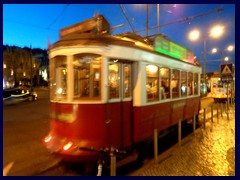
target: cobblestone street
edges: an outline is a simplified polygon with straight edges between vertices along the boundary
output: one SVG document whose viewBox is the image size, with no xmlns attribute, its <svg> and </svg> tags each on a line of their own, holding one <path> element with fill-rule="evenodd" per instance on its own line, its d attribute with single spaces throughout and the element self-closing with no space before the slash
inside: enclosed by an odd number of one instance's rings
<svg viewBox="0 0 240 180">
<path fill-rule="evenodd" d="M 206 124 L 205 129 L 203 125 L 195 131 L 195 133 L 183 139 L 181 146 L 176 145 L 162 154 L 158 155 L 158 163 L 155 163 L 153 159 L 143 165 L 144 166 L 136 171 L 128 175 L 131 176 L 235 176 L 235 106 L 231 105 L 229 108 L 229 120 L 227 117 L 226 111 L 222 112 L 223 117 L 219 112 L 219 118 L 217 118 L 217 112 L 216 107 L 213 111 L 213 123 L 211 120 L 211 112 L 207 112 L 206 119 Z M 201 113 L 199 119 L 200 122 L 203 123 L 203 113 Z"/>
</svg>

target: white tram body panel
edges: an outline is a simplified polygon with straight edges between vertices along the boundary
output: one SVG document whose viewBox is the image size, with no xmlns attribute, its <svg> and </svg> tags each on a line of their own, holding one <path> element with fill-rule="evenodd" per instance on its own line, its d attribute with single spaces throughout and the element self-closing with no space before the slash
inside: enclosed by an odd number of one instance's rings
<svg viewBox="0 0 240 180">
<path fill-rule="evenodd" d="M 102 72 L 102 76 L 103 82 L 101 88 L 104 90 L 102 100 L 95 103 L 105 103 L 108 101 L 107 94 L 107 89 L 106 87 L 108 84 L 107 63 L 108 59 L 112 58 L 128 60 L 133 62 L 134 75 L 136 83 L 134 90 L 133 96 L 137 97 L 139 98 L 134 98 L 133 105 L 134 106 L 150 105 L 146 102 L 146 98 L 144 98 L 146 95 L 145 91 L 140 91 L 143 90 L 146 83 L 144 80 L 146 79 L 145 66 L 148 64 L 152 64 L 156 65 L 160 67 L 169 67 L 173 68 L 187 71 L 191 70 L 191 72 L 197 73 L 201 74 L 201 68 L 200 68 L 188 63 L 184 63 L 180 61 L 177 61 L 171 58 L 163 56 L 159 57 L 159 54 L 149 52 L 129 47 L 118 46 L 114 45 L 102 46 L 84 46 L 81 45 L 77 46 L 70 46 L 57 48 L 52 51 L 49 55 L 50 59 L 56 56 L 63 55 L 68 57 L 70 62 L 70 57 L 76 54 L 86 53 L 90 53 L 94 52 L 94 54 L 98 54 L 103 56 Z M 148 47 L 149 50 L 153 51 L 153 48 Z M 85 101 L 84 101 L 84 103 L 89 103 Z M 116 101 L 115 99 L 111 101 Z M 77 102 L 80 103 L 82 102 Z"/>
</svg>

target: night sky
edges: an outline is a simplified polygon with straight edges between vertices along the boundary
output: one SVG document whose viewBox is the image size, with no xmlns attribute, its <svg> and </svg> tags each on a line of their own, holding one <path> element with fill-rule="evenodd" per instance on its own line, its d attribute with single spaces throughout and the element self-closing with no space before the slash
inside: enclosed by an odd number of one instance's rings
<svg viewBox="0 0 240 180">
<path fill-rule="evenodd" d="M 64 27 L 74 24 L 92 17 L 96 14 L 102 14 L 110 23 L 111 27 L 121 24 L 125 25 L 111 32 L 114 34 L 132 31 L 132 30 L 119 4 L 31 4 L 3 4 L 3 45 L 13 45 L 22 47 L 26 46 L 29 47 L 46 49 L 48 41 L 53 43 L 59 40 L 59 30 Z M 199 61 L 203 66 L 203 37 L 207 37 L 207 72 L 219 71 L 220 59 L 220 52 L 214 55 L 210 53 L 212 48 L 217 48 L 222 51 L 224 56 L 228 56 L 231 60 L 227 63 L 235 63 L 235 52 L 228 52 L 224 49 L 229 45 L 235 45 L 235 4 L 160 4 L 160 27 L 159 31 L 173 41 L 193 51 Z M 122 4 L 129 19 L 133 26 L 134 30 L 143 36 L 146 36 L 146 4 Z M 224 26 L 224 34 L 218 39 L 209 38 L 209 29 L 216 24 L 220 24 Z M 157 13 L 155 4 L 151 4 L 149 12 L 149 27 L 152 28 L 157 25 Z M 188 37 L 189 32 L 194 29 L 198 29 L 201 33 L 200 39 L 194 42 L 190 41 Z M 210 14 L 198 17 L 198 15 L 202 15 L 222 7 L 224 11 L 211 13 Z M 158 33 L 156 28 L 148 32 L 151 35 Z M 179 21 L 187 18 L 190 20 L 179 22 Z"/>
</svg>

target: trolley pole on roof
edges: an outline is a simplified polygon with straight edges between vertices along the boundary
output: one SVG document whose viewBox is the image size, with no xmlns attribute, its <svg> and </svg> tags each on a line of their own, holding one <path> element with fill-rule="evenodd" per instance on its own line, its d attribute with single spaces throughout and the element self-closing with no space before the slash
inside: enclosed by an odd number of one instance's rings
<svg viewBox="0 0 240 180">
<path fill-rule="evenodd" d="M 135 31 L 133 26 L 127 15 L 126 11 L 123 6 L 124 5 L 120 4 L 120 7 L 123 12 L 123 13 L 129 24 L 133 32 L 135 33 L 137 31 Z"/>
<path fill-rule="evenodd" d="M 147 4 L 146 17 L 146 37 L 150 36 L 149 35 L 149 31 L 148 33 L 149 29 L 149 4 Z"/>
<path fill-rule="evenodd" d="M 160 32 L 160 4 L 157 4 L 157 34 L 161 33 Z"/>
</svg>

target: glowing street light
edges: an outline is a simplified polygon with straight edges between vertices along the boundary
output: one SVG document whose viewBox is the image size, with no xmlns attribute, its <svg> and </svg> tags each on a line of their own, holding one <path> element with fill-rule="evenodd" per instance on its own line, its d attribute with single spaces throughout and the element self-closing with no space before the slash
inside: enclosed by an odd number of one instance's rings
<svg viewBox="0 0 240 180">
<path fill-rule="evenodd" d="M 200 36 L 200 32 L 198 30 L 194 30 L 190 32 L 189 35 L 189 39 L 193 41 L 198 40 Z"/>
<path fill-rule="evenodd" d="M 228 61 L 229 59 L 229 57 L 225 57 L 224 60 L 224 61 Z"/>
<path fill-rule="evenodd" d="M 234 46 L 233 45 L 229 45 L 228 47 L 221 51 L 220 52 L 221 57 L 221 61 L 225 62 L 223 61 L 229 61 L 229 57 L 227 57 L 223 58 L 223 51 L 232 52 L 234 48 Z M 217 48 L 213 48 L 212 51 L 213 55 L 214 54 L 218 52 L 218 49 Z"/>
<path fill-rule="evenodd" d="M 213 54 L 217 52 L 217 48 L 213 48 L 212 51 Z"/>
<path fill-rule="evenodd" d="M 219 25 L 215 26 L 210 30 L 210 36 L 214 38 L 218 38 L 219 37 L 223 34 L 224 30 L 224 27 Z"/>
<path fill-rule="evenodd" d="M 228 46 L 227 50 L 229 51 L 233 51 L 234 47 L 235 46 L 229 45 L 231 46 Z"/>
</svg>

